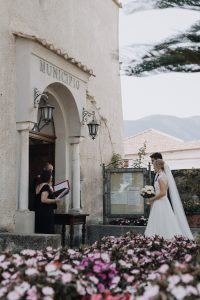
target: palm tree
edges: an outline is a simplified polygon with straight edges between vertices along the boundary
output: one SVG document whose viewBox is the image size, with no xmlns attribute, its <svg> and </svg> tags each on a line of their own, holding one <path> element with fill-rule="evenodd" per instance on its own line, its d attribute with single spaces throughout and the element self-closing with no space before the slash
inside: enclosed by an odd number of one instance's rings
<svg viewBox="0 0 200 300">
<path fill-rule="evenodd" d="M 153 46 L 151 45 L 132 45 L 124 47 L 120 50 L 120 62 L 122 73 L 131 76 L 142 76 L 154 73 L 168 72 L 172 71 L 177 72 L 190 72 L 192 73 L 200 71 L 200 21 L 192 26 L 189 30 L 184 33 L 168 39 L 163 42 Z M 134 0 L 123 7 L 127 14 L 133 13 L 139 10 L 156 9 L 160 9 L 172 7 L 178 7 L 187 9 L 200 10 L 200 0 L 142 0 L 138 1 Z"/>
</svg>

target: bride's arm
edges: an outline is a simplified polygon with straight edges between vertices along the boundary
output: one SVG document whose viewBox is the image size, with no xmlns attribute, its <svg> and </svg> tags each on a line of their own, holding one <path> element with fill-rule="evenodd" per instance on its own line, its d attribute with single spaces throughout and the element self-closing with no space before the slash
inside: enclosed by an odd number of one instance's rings
<svg viewBox="0 0 200 300">
<path fill-rule="evenodd" d="M 148 202 L 150 202 L 150 204 L 154 202 L 152 201 L 158 200 L 163 197 L 167 194 L 167 185 L 165 181 L 163 179 L 159 178 L 158 181 L 160 189 L 160 193 L 148 199 Z"/>
</svg>

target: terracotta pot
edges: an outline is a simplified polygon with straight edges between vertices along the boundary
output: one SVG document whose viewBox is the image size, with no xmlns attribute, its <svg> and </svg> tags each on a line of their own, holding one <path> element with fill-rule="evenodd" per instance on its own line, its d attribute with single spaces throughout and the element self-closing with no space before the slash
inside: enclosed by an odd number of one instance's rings
<svg viewBox="0 0 200 300">
<path fill-rule="evenodd" d="M 200 227 L 200 214 L 196 214 L 198 215 L 187 215 L 187 219 L 190 227 Z"/>
</svg>

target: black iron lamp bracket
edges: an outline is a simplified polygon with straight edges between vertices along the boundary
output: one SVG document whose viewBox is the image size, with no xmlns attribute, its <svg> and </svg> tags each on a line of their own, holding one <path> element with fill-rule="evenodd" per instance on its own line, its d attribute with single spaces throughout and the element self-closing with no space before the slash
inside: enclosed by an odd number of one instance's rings
<svg viewBox="0 0 200 300">
<path fill-rule="evenodd" d="M 95 120 L 95 111 L 89 112 L 83 108 L 82 117 L 82 123 L 83 125 L 87 123 L 88 119 L 88 118 L 92 117 L 93 120 Z"/>
<path fill-rule="evenodd" d="M 36 88 L 34 88 L 34 108 L 38 108 L 40 103 L 41 97 L 43 97 L 43 99 L 47 104 L 48 96 L 48 95 L 44 93 L 38 92 L 40 91 Z"/>
</svg>

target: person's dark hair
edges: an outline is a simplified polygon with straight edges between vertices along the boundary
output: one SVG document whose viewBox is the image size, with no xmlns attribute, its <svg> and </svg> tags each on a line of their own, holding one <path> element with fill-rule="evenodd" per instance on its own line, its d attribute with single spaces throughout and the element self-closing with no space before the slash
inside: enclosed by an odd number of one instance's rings
<svg viewBox="0 0 200 300">
<path fill-rule="evenodd" d="M 52 174 L 52 172 L 48 170 L 42 170 L 42 172 L 40 176 L 40 183 L 49 182 L 50 182 Z"/>
<path fill-rule="evenodd" d="M 150 158 L 156 159 L 154 160 L 161 159 L 163 158 L 161 153 L 157 152 L 156 152 L 152 154 L 151 153 Z"/>
</svg>

